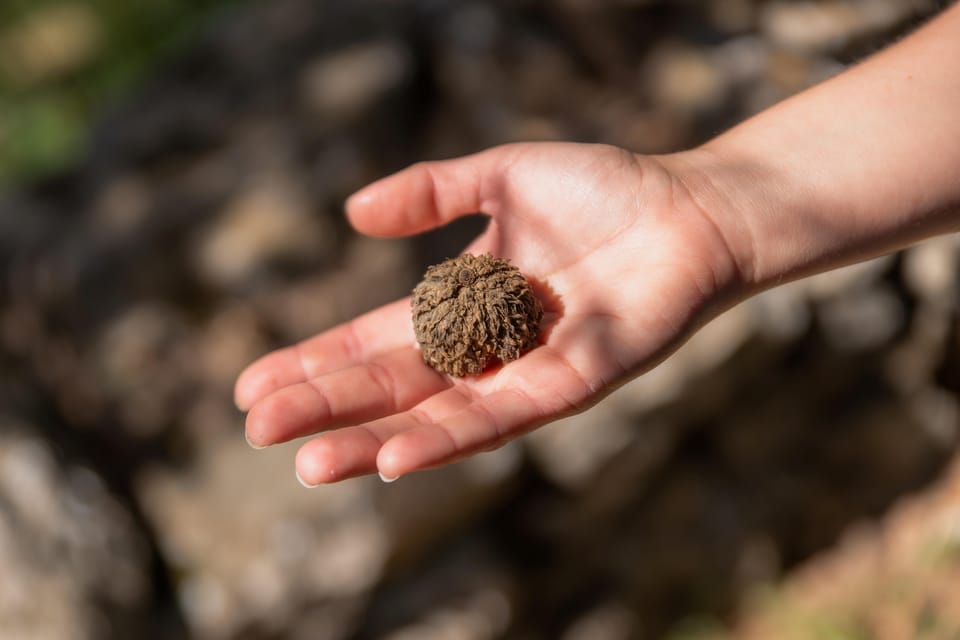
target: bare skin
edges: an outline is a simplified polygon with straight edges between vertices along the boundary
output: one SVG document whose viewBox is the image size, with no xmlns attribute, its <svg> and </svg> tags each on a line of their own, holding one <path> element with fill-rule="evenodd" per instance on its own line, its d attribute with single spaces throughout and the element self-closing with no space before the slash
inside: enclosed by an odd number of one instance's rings
<svg viewBox="0 0 960 640">
<path fill-rule="evenodd" d="M 594 404 L 622 383 L 657 365 L 703 324 L 734 303 L 775 284 L 896 249 L 934 234 L 960 229 L 960 9 L 956 5 L 914 36 L 838 77 L 765 112 L 696 150 L 658 157 L 641 156 L 610 146 L 566 144 L 514 144 L 453 160 L 418 164 L 364 188 L 347 202 L 347 216 L 359 232 L 379 236 L 403 236 L 421 232 L 478 210 L 492 217 L 488 229 L 467 251 L 507 257 L 529 277 L 549 285 L 544 343 L 523 357 L 483 376 L 451 380 L 424 365 L 415 346 L 408 300 L 400 300 L 294 346 L 268 354 L 248 367 L 236 382 L 235 399 L 247 413 L 247 441 L 259 447 L 319 433 L 301 447 L 296 457 L 297 476 L 309 486 L 376 472 L 389 479 L 495 448 L 539 426 Z"/>
</svg>

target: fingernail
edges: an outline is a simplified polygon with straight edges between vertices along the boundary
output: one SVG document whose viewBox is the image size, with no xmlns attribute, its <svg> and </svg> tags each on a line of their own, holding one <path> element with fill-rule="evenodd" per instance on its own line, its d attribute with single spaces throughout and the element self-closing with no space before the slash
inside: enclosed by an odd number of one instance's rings
<svg viewBox="0 0 960 640">
<path fill-rule="evenodd" d="M 378 472 L 380 479 L 385 483 L 391 483 L 396 481 L 400 476 L 392 476 L 394 477 L 386 476 L 383 472 Z"/>
<path fill-rule="evenodd" d="M 257 445 L 250 441 L 249 437 L 248 437 L 245 432 L 245 438 L 248 445 L 252 448 L 256 450 L 261 450 L 267 447 L 269 445 Z"/>
<path fill-rule="evenodd" d="M 302 486 L 309 489 L 316 488 L 318 485 L 309 484 L 302 478 L 297 470 L 295 470 L 295 474 L 298 481 Z"/>
</svg>

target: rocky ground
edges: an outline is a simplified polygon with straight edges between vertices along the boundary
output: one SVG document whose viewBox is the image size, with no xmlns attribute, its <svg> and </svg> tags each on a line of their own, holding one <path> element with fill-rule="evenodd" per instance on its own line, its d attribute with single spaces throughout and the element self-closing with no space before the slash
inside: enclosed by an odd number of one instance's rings
<svg viewBox="0 0 960 640">
<path fill-rule="evenodd" d="M 586 413 L 557 423 L 495 453 L 387 485 L 369 477 L 307 492 L 293 479 L 293 446 L 249 450 L 229 394 L 237 371 L 257 356 L 409 292 L 425 266 L 459 251 L 483 223 L 472 219 L 420 238 L 388 241 L 357 237 L 340 216 L 343 198 L 364 183 L 416 160 L 449 156 L 512 140 L 555 139 L 609 142 L 650 153 L 688 147 L 877 49 L 938 8 L 920 0 L 633 2 L 274 1 L 244 5 L 222 16 L 125 102 L 102 113 L 82 163 L 0 200 L 0 638 L 121 638 L 427 640 L 694 638 L 729 634 L 746 638 L 956 638 L 959 555 L 960 239 L 948 236 L 892 256 L 771 291 L 724 314 L 665 364 Z"/>
</svg>

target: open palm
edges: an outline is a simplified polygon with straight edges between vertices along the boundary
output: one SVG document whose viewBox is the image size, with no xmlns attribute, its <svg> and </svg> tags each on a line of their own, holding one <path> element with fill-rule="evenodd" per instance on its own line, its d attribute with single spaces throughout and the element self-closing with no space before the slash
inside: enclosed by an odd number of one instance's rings
<svg viewBox="0 0 960 640">
<path fill-rule="evenodd" d="M 671 167 L 671 159 L 637 156 L 615 147 L 571 144 L 515 144 L 454 160 L 418 164 L 365 188 L 348 201 L 347 214 L 358 231 L 377 236 L 410 235 L 441 225 L 456 217 L 480 211 L 492 216 L 487 230 L 466 250 L 470 253 L 488 253 L 507 258 L 533 281 L 546 309 L 541 344 L 521 358 L 480 376 L 452 379 L 424 365 L 415 343 L 408 299 L 395 302 L 296 345 L 269 354 L 248 367 L 236 382 L 236 403 L 248 411 L 247 438 L 256 447 L 323 432 L 300 448 L 295 465 L 302 482 L 312 485 L 379 471 L 386 479 L 442 464 L 500 445 L 551 420 L 587 408 L 625 380 L 657 364 L 724 303 L 737 271 L 727 246 L 707 212 L 697 205 Z"/>
</svg>

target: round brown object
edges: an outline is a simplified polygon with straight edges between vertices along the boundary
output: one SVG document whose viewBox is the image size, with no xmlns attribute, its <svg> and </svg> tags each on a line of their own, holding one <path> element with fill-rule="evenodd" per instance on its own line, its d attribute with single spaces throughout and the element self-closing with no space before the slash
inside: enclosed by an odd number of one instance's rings
<svg viewBox="0 0 960 640">
<path fill-rule="evenodd" d="M 523 275 L 506 260 L 487 255 L 477 256 L 465 254 L 428 268 L 422 282 L 415 287 L 412 300 L 413 322 L 417 339 L 421 346 L 424 361 L 439 371 L 456 376 L 481 373 L 489 364 L 497 360 L 504 363 L 514 360 L 535 345 L 543 312 L 542 307 Z"/>
</svg>

